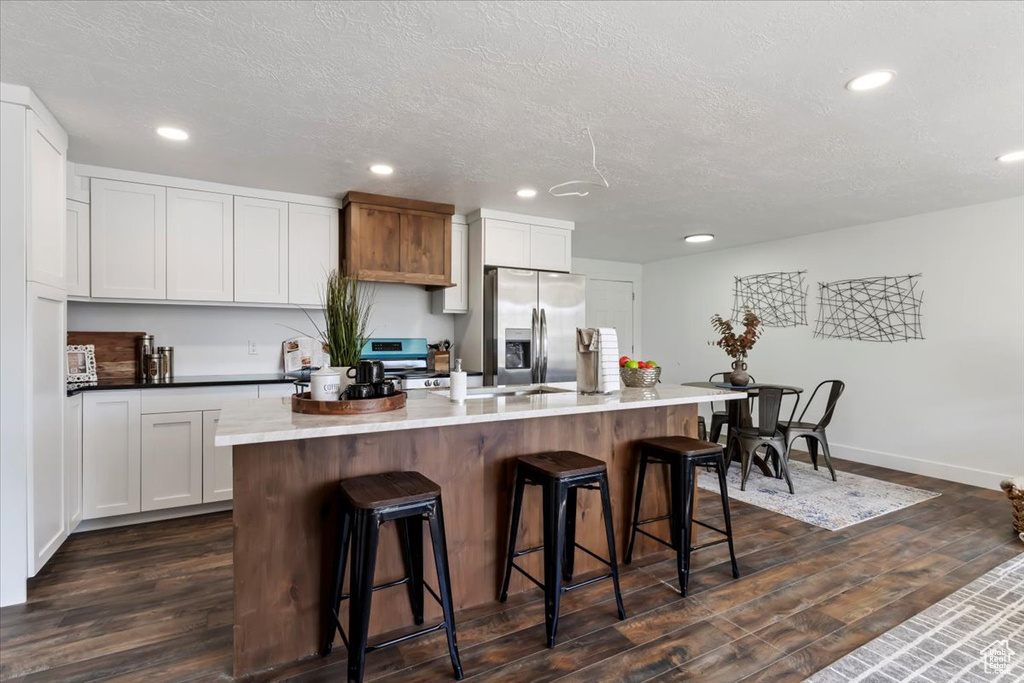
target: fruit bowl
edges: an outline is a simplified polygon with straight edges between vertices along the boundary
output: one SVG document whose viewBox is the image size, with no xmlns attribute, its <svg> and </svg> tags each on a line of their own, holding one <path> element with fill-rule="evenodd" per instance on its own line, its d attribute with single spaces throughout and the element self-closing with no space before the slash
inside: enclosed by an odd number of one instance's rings
<svg viewBox="0 0 1024 683">
<path fill-rule="evenodd" d="M 620 370 L 620 377 L 624 386 L 632 388 L 648 388 L 653 387 L 660 381 L 661 367 L 652 368 L 648 369 L 644 368 L 628 368 L 622 367 Z"/>
</svg>

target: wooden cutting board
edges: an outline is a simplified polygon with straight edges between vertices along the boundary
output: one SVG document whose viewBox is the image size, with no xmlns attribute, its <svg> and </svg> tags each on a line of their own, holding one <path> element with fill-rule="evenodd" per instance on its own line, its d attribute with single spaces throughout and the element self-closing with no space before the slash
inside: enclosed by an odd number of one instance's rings
<svg viewBox="0 0 1024 683">
<path fill-rule="evenodd" d="M 119 379 L 135 379 L 137 374 L 136 347 L 136 339 L 146 334 L 145 332 L 108 332 L 68 331 L 67 338 L 67 345 L 94 345 L 98 380 Z"/>
</svg>

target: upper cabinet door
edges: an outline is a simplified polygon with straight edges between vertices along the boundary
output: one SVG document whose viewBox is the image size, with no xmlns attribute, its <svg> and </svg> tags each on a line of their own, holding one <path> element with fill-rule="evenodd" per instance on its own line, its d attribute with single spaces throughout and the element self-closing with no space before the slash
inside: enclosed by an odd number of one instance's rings
<svg viewBox="0 0 1024 683">
<path fill-rule="evenodd" d="M 361 279 L 372 281 L 386 281 L 389 276 L 401 272 L 401 213 L 399 209 L 357 204 L 349 204 L 344 208 L 350 229 L 347 236 L 348 260 L 347 268 Z"/>
<path fill-rule="evenodd" d="M 401 215 L 400 228 L 400 252 L 401 272 L 409 276 L 413 282 L 420 284 L 434 284 L 443 286 L 451 284 L 451 222 L 450 217 L 433 214 L 410 212 L 405 212 Z"/>
<path fill-rule="evenodd" d="M 233 301 L 233 257 L 234 242 L 233 197 L 228 195 L 171 188 L 167 188 L 167 298 L 175 300 Z"/>
<path fill-rule="evenodd" d="M 288 270 L 289 274 L 288 301 L 293 304 L 316 306 L 321 305 L 328 273 L 339 268 L 339 209 L 296 204 L 289 204 L 289 223 Z"/>
<path fill-rule="evenodd" d="M 28 173 L 29 211 L 27 248 L 28 280 L 64 290 L 66 286 L 65 239 L 66 139 L 61 132 L 48 128 L 33 111 L 27 113 L 28 147 Z"/>
<path fill-rule="evenodd" d="M 271 303 L 288 303 L 289 206 L 287 202 L 275 201 L 236 196 L 234 200 L 234 300 L 238 302 Z"/>
<path fill-rule="evenodd" d="M 452 222 L 451 231 L 451 279 L 453 286 L 432 292 L 432 308 L 434 313 L 455 314 L 468 312 L 469 287 L 467 279 L 469 266 L 468 225 Z"/>
<path fill-rule="evenodd" d="M 72 200 L 67 200 L 66 219 L 66 250 L 67 294 L 74 296 L 89 296 L 90 290 L 90 265 L 89 261 L 90 247 L 90 208 L 88 204 Z"/>
<path fill-rule="evenodd" d="M 572 230 L 566 229 L 532 225 L 531 229 L 530 252 L 530 268 L 540 270 L 571 272 L 571 242 Z"/>
<path fill-rule="evenodd" d="M 484 219 L 484 265 L 520 268 L 531 268 L 531 225 L 495 219 Z"/>
<path fill-rule="evenodd" d="M 91 288 L 93 297 L 153 299 L 166 299 L 166 188 L 156 186 L 94 178 L 91 183 Z"/>
</svg>

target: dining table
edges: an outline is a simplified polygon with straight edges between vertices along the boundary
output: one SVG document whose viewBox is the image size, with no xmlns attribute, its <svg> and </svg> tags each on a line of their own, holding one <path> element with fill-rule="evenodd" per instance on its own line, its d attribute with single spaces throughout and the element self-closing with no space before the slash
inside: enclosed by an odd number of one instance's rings
<svg viewBox="0 0 1024 683">
<path fill-rule="evenodd" d="M 753 383 L 743 386 L 737 386 L 726 383 L 709 382 L 688 382 L 683 385 L 700 388 L 707 388 L 728 389 L 734 391 L 741 391 L 747 394 L 748 400 L 735 400 L 727 401 L 728 415 L 727 424 L 729 437 L 735 433 L 735 429 L 742 427 L 753 427 L 750 406 L 751 400 L 757 397 L 759 388 L 772 387 L 782 389 L 782 396 L 796 396 L 797 400 L 791 412 L 790 420 L 792 420 L 799 402 L 799 395 L 803 392 L 803 388 L 795 386 L 766 383 Z M 771 477 L 775 476 L 771 471 L 765 459 L 755 454 L 753 464 L 766 476 Z M 730 437 L 726 446 L 725 458 L 727 467 L 731 466 L 734 456 L 734 448 Z"/>
</svg>

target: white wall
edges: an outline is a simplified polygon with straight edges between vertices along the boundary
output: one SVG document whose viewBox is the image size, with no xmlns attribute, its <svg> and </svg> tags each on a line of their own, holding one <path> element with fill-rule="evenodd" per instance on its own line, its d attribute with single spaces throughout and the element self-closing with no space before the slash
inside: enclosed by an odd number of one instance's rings
<svg viewBox="0 0 1024 683">
<path fill-rule="evenodd" d="M 721 350 L 706 343 L 715 337 L 708 320 L 714 314 L 731 312 L 733 277 L 773 271 L 807 270 L 809 327 L 769 328 L 748 357 L 749 371 L 761 382 L 795 384 L 810 390 L 823 379 L 840 378 L 848 385 L 828 432 L 835 456 L 992 488 L 1003 476 L 1024 476 L 1024 205 L 1023 197 L 750 246 L 645 264 L 644 289 L 648 310 L 658 314 L 644 316 L 645 354 L 662 360 L 664 382 L 704 380 L 713 372 L 728 370 L 730 360 Z M 813 338 L 818 282 L 863 277 L 922 273 L 924 340 L 890 344 Z"/>
<path fill-rule="evenodd" d="M 296 329 L 315 337 L 315 328 L 300 309 L 189 305 L 68 302 L 68 329 L 74 331 L 144 331 L 154 335 L 157 344 L 175 346 L 175 372 L 178 376 L 216 374 L 258 374 L 279 372 L 282 368 L 280 343 L 285 339 L 297 336 Z M 453 316 L 431 314 L 429 293 L 423 287 L 381 283 L 374 286 L 375 294 L 370 326 L 373 336 L 402 337 L 426 337 L 430 342 L 453 338 Z M 309 308 L 310 315 L 323 328 L 322 310 Z M 248 340 L 257 342 L 259 354 L 254 356 L 248 354 Z"/>
<path fill-rule="evenodd" d="M 582 258 L 572 258 L 572 273 L 584 275 L 588 278 L 610 280 L 627 281 L 632 283 L 635 296 L 634 306 L 633 355 L 638 358 L 644 358 L 642 314 L 643 306 L 643 268 L 642 264 Z"/>
</svg>

